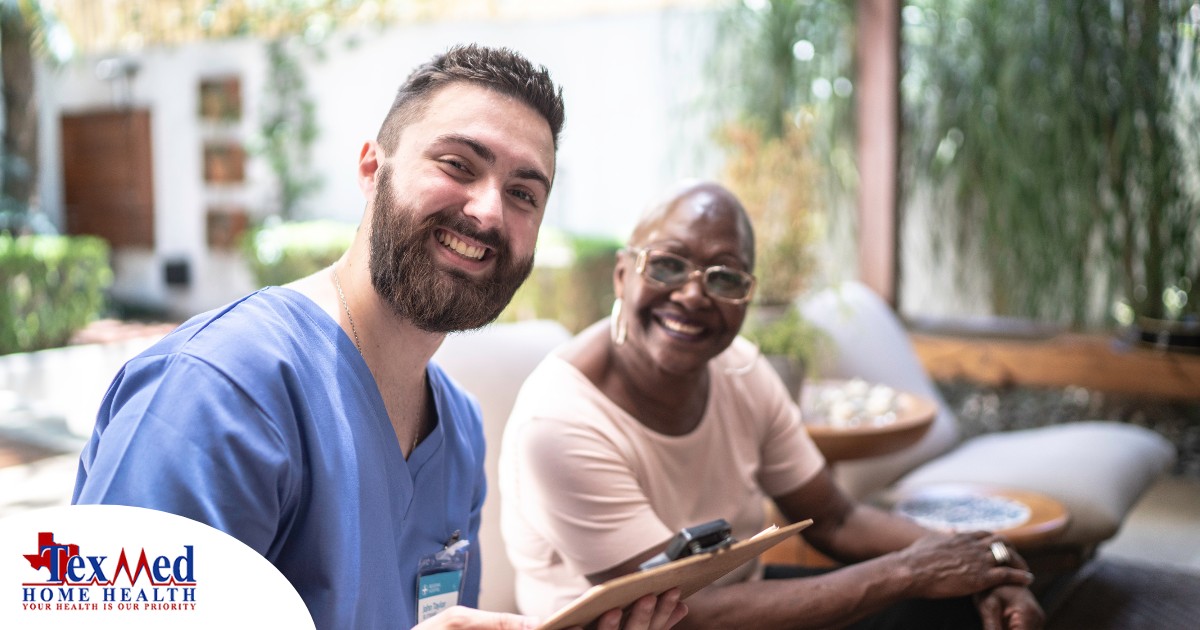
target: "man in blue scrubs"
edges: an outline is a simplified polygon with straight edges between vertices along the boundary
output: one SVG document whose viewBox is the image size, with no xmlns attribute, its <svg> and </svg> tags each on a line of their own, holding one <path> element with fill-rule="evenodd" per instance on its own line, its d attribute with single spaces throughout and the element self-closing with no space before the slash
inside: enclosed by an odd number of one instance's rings
<svg viewBox="0 0 1200 630">
<path fill-rule="evenodd" d="M 532 628 L 533 619 L 456 607 L 431 618 L 417 590 L 447 571 L 431 572 L 428 567 L 463 571 L 437 587 L 457 589 L 459 602 L 473 608 L 478 600 L 480 555 L 475 548 L 485 492 L 483 431 L 477 403 L 429 360 L 448 332 L 479 327 L 495 319 L 531 270 L 535 242 L 554 175 L 557 140 L 564 119 L 561 93 L 546 71 L 509 50 L 470 46 L 454 48 L 416 69 L 400 89 L 376 139 L 361 148 L 356 178 L 367 204 L 352 247 L 332 267 L 283 287 L 267 287 L 217 310 L 194 317 L 120 370 L 104 399 L 93 435 L 82 454 L 73 502 L 144 506 L 187 516 L 231 534 L 269 559 L 298 590 L 319 628 L 455 627 Z M 661 629 L 671 627 L 687 611 L 674 593 L 638 601 L 623 627 Z M 618 628 L 621 611 L 609 611 L 600 627 Z"/>
</svg>

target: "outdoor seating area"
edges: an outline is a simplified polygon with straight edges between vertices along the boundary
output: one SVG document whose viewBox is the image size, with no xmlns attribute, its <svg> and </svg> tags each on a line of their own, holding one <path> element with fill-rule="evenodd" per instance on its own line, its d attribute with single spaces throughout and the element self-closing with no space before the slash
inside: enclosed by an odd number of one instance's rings
<svg viewBox="0 0 1200 630">
<path fill-rule="evenodd" d="M 1069 524 L 1057 537 L 1040 543 L 1041 550 L 1065 553 L 1077 566 L 1090 557 L 1097 546 L 1117 533 L 1128 511 L 1142 495 L 1174 462 L 1175 447 L 1152 430 L 1121 423 L 1096 421 L 1061 424 L 1041 428 L 991 434 L 960 441 L 958 421 L 919 362 L 906 333 L 892 311 L 870 290 L 859 283 L 846 283 L 817 294 L 803 303 L 800 310 L 831 337 L 834 346 L 829 361 L 812 367 L 821 375 L 861 378 L 925 396 L 937 402 L 938 416 L 922 441 L 903 450 L 866 461 L 838 462 L 836 472 L 840 485 L 854 495 L 892 504 L 896 497 L 941 484 L 972 484 L 1037 492 L 1062 502 L 1070 516 Z"/>
<path fill-rule="evenodd" d="M 838 462 L 839 481 L 860 492 L 878 494 L 880 490 L 928 487 L 944 481 L 976 482 L 1037 491 L 1059 499 L 1070 511 L 1072 527 L 1022 550 L 1034 563 L 1050 558 L 1044 552 L 1071 547 L 1073 564 L 1063 562 L 1061 556 L 1046 567 L 1046 590 L 1073 620 L 1090 612 L 1070 605 L 1072 591 L 1126 586 L 1150 592 L 1150 585 L 1159 585 L 1152 600 L 1159 603 L 1200 576 L 1200 479 L 1163 474 L 1173 452 L 1160 438 L 1134 427 L 1081 422 L 1054 430 L 998 435 L 953 445 L 954 426 L 934 426 L 925 440 L 904 452 L 858 461 Z M 0 517 L 24 510 L 61 505 L 69 500 L 86 428 L 68 426 L 69 399 L 82 408 L 103 389 L 84 396 L 75 394 L 86 382 L 117 370 L 122 361 L 157 339 L 161 332 L 152 335 L 75 347 L 83 359 L 41 363 L 54 369 L 53 387 L 41 390 L 44 400 L 10 399 L 0 416 Z M 450 336 L 436 358 L 448 372 L 477 396 L 482 406 L 488 443 L 497 445 L 519 384 L 545 354 L 570 337 L 566 328 L 551 320 L 494 324 L 480 331 Z M 905 333 L 882 304 L 859 285 L 817 296 L 805 309 L 818 318 L 817 309 L 827 308 L 828 324 L 844 330 L 849 338 L 864 338 L 852 346 L 862 359 L 839 354 L 840 360 L 822 369 L 824 374 L 855 374 L 924 393 L 939 401 L 939 422 L 956 421 L 910 350 Z M 499 533 L 499 493 L 490 493 L 484 510 L 481 541 L 486 550 L 481 606 L 492 610 L 515 610 L 512 573 Z M 29 357 L 0 357 L 0 372 L 12 378 L 15 363 L 36 364 Z M 488 474 L 495 475 L 497 451 L 488 450 Z M 1075 458 L 1078 443 L 1092 444 L 1087 457 Z M 1113 619 L 1135 612 L 1118 608 Z M 1125 567 L 1130 570 L 1114 575 L 1113 567 Z M 880 361 L 879 356 L 897 357 L 897 361 Z M 879 366 L 892 366 L 890 378 Z M 26 372 L 26 383 L 37 379 Z M 969 456 L 977 448 L 983 456 Z"/>
<path fill-rule="evenodd" d="M 1029 590 L 973 587 L 978 602 L 1013 596 L 1014 619 L 1044 607 L 1048 629 L 1194 628 L 1200 612 L 1200 165 L 1200 1 L 804 0 L 517 0 L 512 2 L 31 0 L 0 3 L 0 136 L 0 519 L 69 504 L 77 478 L 102 503 L 152 495 L 164 511 L 249 513 L 256 536 L 293 518 L 265 557 L 302 592 L 309 559 L 276 562 L 338 528 L 339 559 L 362 553 L 381 531 L 397 531 L 396 557 L 453 531 L 443 552 L 479 524 L 481 610 L 527 613 L 533 599 L 626 576 L 642 563 L 567 552 L 569 536 L 604 552 L 639 539 L 632 535 L 719 509 L 766 527 L 811 509 L 828 518 L 766 553 L 760 562 L 822 571 L 890 550 L 887 561 L 960 554 L 968 537 L 935 537 L 899 517 L 942 532 L 993 532 L 969 564 L 992 577 L 1019 552 L 1034 576 Z M 199 353 L 157 356 L 123 372 L 118 407 L 142 424 L 96 422 L 98 407 L 125 362 L 198 315 L 223 323 Z M 189 466 L 166 483 L 159 445 L 174 435 L 177 398 L 192 403 Z M 391 466 L 413 472 L 407 504 L 446 518 L 409 528 L 408 506 L 377 517 L 367 496 L 397 490 Z M 693 448 L 680 439 L 654 453 L 626 435 L 623 414 L 650 439 L 696 436 L 707 417 L 754 419 Z M 346 596 L 323 619 L 424 613 L 406 596 L 379 606 Z M 679 485 L 650 488 L 645 472 L 660 464 L 709 496 L 680 500 Z M 324 579 L 352 570 L 329 558 L 301 599 L 310 606 Z M 641 512 L 627 518 L 563 499 L 591 496 Z M 947 572 L 906 586 L 903 594 L 944 593 Z M 236 508 L 188 495 L 240 488 Z M 530 376 L 549 393 L 528 405 L 516 395 Z M 419 451 L 446 468 L 437 476 L 407 462 Z M 244 450 L 224 447 L 261 410 Z M 738 614 L 772 612 L 774 602 L 747 597 Z M 593 425 L 545 428 L 553 412 Z M 433 352 L 448 379 L 422 368 Z M 562 366 L 542 361 L 569 342 Z"/>
</svg>

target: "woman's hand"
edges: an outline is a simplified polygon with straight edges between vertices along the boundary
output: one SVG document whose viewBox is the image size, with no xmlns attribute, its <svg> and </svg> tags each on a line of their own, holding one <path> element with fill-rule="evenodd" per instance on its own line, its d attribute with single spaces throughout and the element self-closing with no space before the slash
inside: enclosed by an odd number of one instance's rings
<svg viewBox="0 0 1200 630">
<path fill-rule="evenodd" d="M 1044 613 L 1029 589 L 1015 586 L 1000 586 L 976 597 L 976 604 L 982 619 L 984 630 L 1038 630 L 1043 627 L 1045 619 Z"/>
<path fill-rule="evenodd" d="M 1005 542 L 1002 538 L 986 532 L 971 532 L 951 535 L 932 533 L 921 538 L 900 552 L 904 565 L 912 572 L 913 597 L 938 598 L 968 596 L 1005 585 L 1027 587 L 1033 580 L 1023 559 L 1010 549 L 1011 565 L 998 565 L 990 547 L 993 542 Z"/>
<path fill-rule="evenodd" d="M 623 610 L 617 609 L 608 611 L 592 626 L 597 630 L 669 630 L 687 614 L 687 606 L 679 601 L 679 589 L 672 589 L 658 597 L 646 595 L 630 606 L 628 617 L 622 625 Z M 413 630 L 533 630 L 540 625 L 538 619 L 514 614 L 483 611 L 461 606 L 454 606 L 416 626 Z"/>
</svg>

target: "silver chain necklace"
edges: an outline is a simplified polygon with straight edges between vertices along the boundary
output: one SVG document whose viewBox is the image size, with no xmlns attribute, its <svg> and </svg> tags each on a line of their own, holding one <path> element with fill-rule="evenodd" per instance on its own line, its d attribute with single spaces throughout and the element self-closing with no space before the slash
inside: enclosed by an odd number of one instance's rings
<svg viewBox="0 0 1200 630">
<path fill-rule="evenodd" d="M 352 332 L 356 347 L 361 355 L 364 356 L 358 332 L 343 292 L 339 277 L 335 266 L 331 266 L 331 271 L 336 290 L 348 319 Z"/>
<path fill-rule="evenodd" d="M 358 332 L 349 308 L 336 270 L 336 266 L 331 266 L 331 272 L 336 289 L 345 313 L 347 316 L 351 329 L 356 347 L 365 360 Z M 413 439 L 408 456 L 410 457 L 418 444 L 421 432 L 419 425 Z"/>
</svg>

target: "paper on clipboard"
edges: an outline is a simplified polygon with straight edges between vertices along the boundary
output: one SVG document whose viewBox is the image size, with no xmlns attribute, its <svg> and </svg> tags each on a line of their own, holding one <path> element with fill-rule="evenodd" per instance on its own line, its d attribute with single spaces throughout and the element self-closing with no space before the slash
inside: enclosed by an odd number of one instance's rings
<svg viewBox="0 0 1200 630">
<path fill-rule="evenodd" d="M 609 610 L 625 608 L 647 594 L 658 594 L 675 587 L 681 589 L 681 599 L 685 599 L 727 573 L 747 562 L 810 525 L 813 521 L 809 519 L 780 528 L 773 525 L 752 537 L 720 550 L 688 557 L 646 570 L 625 575 L 593 587 L 543 623 L 538 630 L 559 630 L 573 626 L 585 626 Z"/>
</svg>

